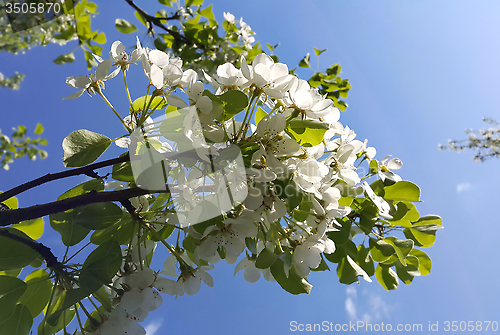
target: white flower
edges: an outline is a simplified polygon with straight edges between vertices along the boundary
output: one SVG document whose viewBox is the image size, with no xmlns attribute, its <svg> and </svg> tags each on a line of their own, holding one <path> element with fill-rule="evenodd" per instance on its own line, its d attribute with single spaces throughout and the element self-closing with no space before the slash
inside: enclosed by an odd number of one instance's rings
<svg viewBox="0 0 500 335">
<path fill-rule="evenodd" d="M 141 56 L 141 52 L 139 49 L 135 49 L 130 55 L 125 52 L 125 47 L 121 41 L 116 41 L 111 45 L 111 50 L 109 54 L 112 60 L 114 61 L 113 66 L 119 66 L 123 70 L 127 70 L 130 64 L 136 64 L 140 60 Z"/>
<path fill-rule="evenodd" d="M 193 295 L 199 291 L 202 281 L 210 287 L 214 286 L 213 278 L 206 271 L 214 268 L 211 266 L 200 266 L 195 269 L 191 268 L 183 271 L 176 281 L 163 277 L 159 276 L 153 285 L 156 288 L 162 293 L 173 295 L 183 296 L 184 294 Z"/>
<path fill-rule="evenodd" d="M 386 179 L 388 182 L 393 183 L 403 180 L 400 176 L 390 170 L 397 170 L 401 168 L 403 164 L 401 160 L 397 158 L 388 159 L 392 156 L 388 156 L 384 157 L 381 161 L 379 165 L 378 174 L 382 182 L 386 183 Z"/>
<path fill-rule="evenodd" d="M 283 98 L 291 83 L 293 76 L 289 75 L 287 65 L 282 63 L 275 63 L 271 57 L 263 53 L 256 56 L 253 61 L 251 66 L 247 65 L 245 57 L 242 57 L 241 62 L 241 70 L 244 76 L 249 81 L 244 85 L 247 86 L 253 84 L 257 87 L 263 89 L 264 92 L 270 96 L 278 99 Z"/>
<path fill-rule="evenodd" d="M 321 186 L 320 182 L 327 174 L 329 170 L 323 163 L 316 160 L 312 158 L 308 158 L 304 160 L 299 160 L 296 165 L 296 170 L 294 176 L 294 180 L 298 186 L 306 192 L 317 193 L 320 186 Z"/>
<path fill-rule="evenodd" d="M 87 76 L 71 76 L 66 78 L 66 84 L 71 87 L 81 89 L 81 90 L 63 98 L 64 99 L 73 99 L 77 98 L 81 96 L 85 90 L 91 95 L 91 93 L 95 94 L 95 91 L 104 88 L 104 81 L 115 77 L 119 73 L 119 68 L 110 74 L 110 70 L 113 62 L 112 58 L 101 62 L 97 67 L 95 71 L 95 74 Z"/>
<path fill-rule="evenodd" d="M 242 253 L 245 248 L 245 237 L 253 237 L 257 235 L 257 228 L 255 222 L 260 219 L 255 217 L 255 213 L 247 210 L 244 210 L 240 216 L 236 218 L 228 218 L 218 224 L 207 227 L 203 235 L 204 239 L 200 246 L 197 247 L 198 256 L 202 259 L 209 260 L 217 253 L 218 248 L 224 248 L 227 255 L 237 257 Z"/>
<path fill-rule="evenodd" d="M 330 254 L 335 252 L 335 243 L 326 236 L 326 232 L 329 230 L 325 222 L 323 222 L 319 225 L 316 233 L 308 237 L 297 246 L 295 248 L 293 254 L 293 264 L 298 275 L 303 278 L 307 276 L 311 269 L 317 268 L 321 262 L 321 253 L 325 252 Z"/>
<path fill-rule="evenodd" d="M 224 19 L 230 23 L 230 24 L 234 24 L 236 23 L 235 16 L 232 14 L 228 12 L 224 12 L 223 15 Z"/>
</svg>

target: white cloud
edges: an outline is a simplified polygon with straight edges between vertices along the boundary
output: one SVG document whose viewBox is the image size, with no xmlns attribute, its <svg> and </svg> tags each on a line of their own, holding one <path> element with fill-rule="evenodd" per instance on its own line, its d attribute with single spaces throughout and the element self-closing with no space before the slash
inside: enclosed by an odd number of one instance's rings
<svg viewBox="0 0 500 335">
<path fill-rule="evenodd" d="M 350 320 L 354 321 L 358 320 L 362 320 L 368 323 L 390 318 L 390 306 L 377 295 L 366 291 L 362 292 L 358 300 L 357 291 L 355 287 L 349 286 L 346 290 L 345 310 Z M 363 316 L 358 319 L 358 314 Z"/>
<path fill-rule="evenodd" d="M 369 314 L 365 314 L 364 317 L 368 317 L 371 320 L 379 320 L 383 318 L 388 318 L 390 317 L 389 310 L 390 309 L 388 305 L 384 302 L 380 296 L 373 294 L 371 294 L 369 298 L 368 303 L 370 307 L 370 312 Z"/>
<path fill-rule="evenodd" d="M 146 333 L 148 335 L 153 335 L 158 331 L 161 326 L 163 322 L 163 320 L 157 320 L 151 322 L 145 327 Z"/>
<path fill-rule="evenodd" d="M 347 297 L 345 303 L 345 309 L 348 315 L 351 320 L 355 320 L 357 319 L 356 310 L 356 305 L 355 301 L 357 294 L 356 288 L 351 286 L 347 287 L 346 292 Z"/>
<path fill-rule="evenodd" d="M 465 182 L 458 184 L 456 187 L 456 189 L 457 193 L 461 193 L 463 191 L 467 190 L 471 188 L 471 184 L 467 182 Z"/>
</svg>

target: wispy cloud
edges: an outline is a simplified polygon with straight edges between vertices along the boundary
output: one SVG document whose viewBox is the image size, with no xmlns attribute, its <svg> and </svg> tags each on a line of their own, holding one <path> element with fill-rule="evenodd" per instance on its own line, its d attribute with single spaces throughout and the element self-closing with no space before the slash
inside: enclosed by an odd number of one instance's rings
<svg viewBox="0 0 500 335">
<path fill-rule="evenodd" d="M 156 320 L 151 322 L 145 327 L 146 333 L 148 335 L 154 335 L 160 328 L 163 322 L 163 320 Z"/>
<path fill-rule="evenodd" d="M 457 193 L 461 193 L 463 191 L 467 190 L 471 188 L 471 184 L 467 182 L 462 182 L 464 183 L 459 183 L 456 187 L 456 189 Z"/>
<path fill-rule="evenodd" d="M 383 319 L 390 318 L 390 306 L 378 295 L 364 291 L 359 298 L 355 287 L 349 286 L 346 290 L 345 310 L 350 320 L 354 321 L 358 320 L 362 320 L 366 322 L 374 322 Z M 359 319 L 358 315 L 363 315 Z"/>
<path fill-rule="evenodd" d="M 351 320 L 357 320 L 356 305 L 355 299 L 356 301 L 357 292 L 355 287 L 350 286 L 346 288 L 346 293 L 347 297 L 345 303 L 345 309 L 348 315 Z"/>
</svg>

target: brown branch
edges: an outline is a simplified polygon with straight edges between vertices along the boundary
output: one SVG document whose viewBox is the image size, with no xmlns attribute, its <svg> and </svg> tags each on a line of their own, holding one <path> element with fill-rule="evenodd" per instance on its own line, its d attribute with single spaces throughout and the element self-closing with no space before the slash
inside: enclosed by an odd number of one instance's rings
<svg viewBox="0 0 500 335">
<path fill-rule="evenodd" d="M 30 189 L 51 181 L 69 177 L 83 174 L 88 176 L 92 178 L 100 178 L 94 170 L 119 163 L 125 162 L 130 160 L 128 152 L 127 154 L 121 157 L 116 158 L 97 163 L 91 164 L 86 166 L 65 171 L 56 173 L 50 173 L 46 175 L 41 177 L 18 186 L 5 192 L 0 195 L 0 203 L 18 194 Z"/>
<path fill-rule="evenodd" d="M 42 217 L 48 215 L 57 213 L 94 203 L 119 201 L 119 202 L 142 195 L 154 193 L 167 193 L 171 191 L 167 184 L 165 190 L 148 190 L 137 187 L 118 191 L 104 192 L 100 192 L 92 191 L 82 195 L 53 202 L 29 207 L 12 210 L 6 210 L 0 211 L 0 226 L 7 226 L 18 223 L 22 221 Z"/>
</svg>

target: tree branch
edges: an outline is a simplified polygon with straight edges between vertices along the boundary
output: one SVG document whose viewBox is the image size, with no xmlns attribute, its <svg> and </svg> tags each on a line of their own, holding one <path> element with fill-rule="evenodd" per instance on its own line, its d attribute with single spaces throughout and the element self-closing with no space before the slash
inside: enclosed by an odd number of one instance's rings
<svg viewBox="0 0 500 335">
<path fill-rule="evenodd" d="M 188 45 L 195 46 L 201 49 L 206 50 L 208 49 L 206 45 L 195 43 L 178 32 L 168 28 L 161 22 L 162 20 L 179 19 L 179 15 L 175 15 L 169 18 L 159 18 L 148 14 L 134 3 L 132 0 L 124 0 L 133 8 L 149 23 L 150 27 L 149 31 L 152 31 L 152 25 L 156 26 L 164 30 L 174 37 L 177 41 Z"/>
<path fill-rule="evenodd" d="M 42 217 L 48 215 L 57 213 L 94 203 L 120 201 L 118 202 L 142 195 L 154 193 L 170 193 L 172 188 L 167 186 L 164 190 L 148 190 L 137 187 L 118 191 L 104 192 L 100 192 L 92 191 L 82 195 L 53 202 L 41 205 L 37 205 L 29 207 L 12 210 L 6 210 L 0 211 L 0 226 L 7 226 L 18 223 L 22 221 Z"/>
<path fill-rule="evenodd" d="M 26 245 L 32 249 L 40 254 L 46 261 L 47 267 L 52 268 L 58 270 L 62 269 L 62 264 L 58 261 L 56 256 L 51 252 L 51 249 L 44 245 L 33 240 L 24 238 L 24 237 L 15 234 L 5 229 L 0 229 L 0 235 L 21 243 Z"/>
<path fill-rule="evenodd" d="M 126 162 L 130 160 L 129 153 L 121 157 L 116 158 L 97 163 L 92 164 L 82 167 L 60 172 L 56 173 L 50 173 L 46 175 L 41 177 L 18 186 L 5 192 L 0 195 L 0 203 L 18 194 L 30 189 L 51 181 L 69 177 L 83 174 L 88 176 L 92 178 L 100 178 L 94 170 L 119 163 Z"/>
</svg>

